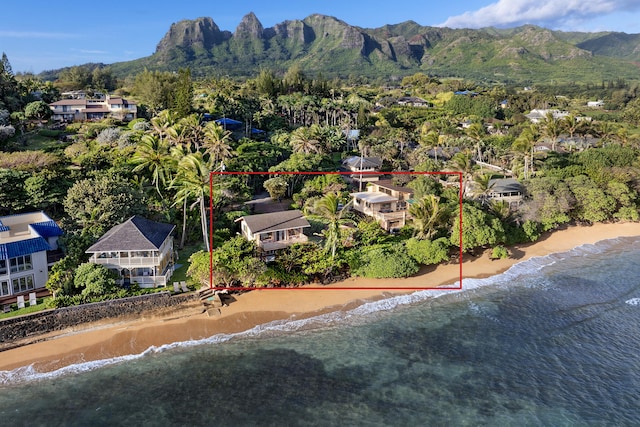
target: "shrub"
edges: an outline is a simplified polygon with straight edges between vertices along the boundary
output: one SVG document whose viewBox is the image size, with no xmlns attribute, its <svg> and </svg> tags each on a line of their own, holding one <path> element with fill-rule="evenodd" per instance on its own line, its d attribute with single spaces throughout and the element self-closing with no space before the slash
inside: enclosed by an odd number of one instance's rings
<svg viewBox="0 0 640 427">
<path fill-rule="evenodd" d="M 378 245 L 362 250 L 359 260 L 360 267 L 352 272 L 354 275 L 373 278 L 391 278 L 408 277 L 418 272 L 419 267 L 415 260 L 409 256 L 405 245 L 400 243 L 388 245 Z"/>
<path fill-rule="evenodd" d="M 105 144 L 110 145 L 117 142 L 121 135 L 120 129 L 116 128 L 108 128 L 101 131 L 96 138 L 96 141 L 101 144 Z"/>
<path fill-rule="evenodd" d="M 490 257 L 492 259 L 505 259 L 509 257 L 509 253 L 507 249 L 503 246 L 499 245 L 495 247 L 492 250 Z"/>
<path fill-rule="evenodd" d="M 436 264 L 448 260 L 448 252 L 450 245 L 448 238 L 440 238 L 433 241 L 427 240 L 420 240 L 413 238 L 406 241 L 406 245 L 408 253 L 416 262 L 426 265 Z"/>
</svg>

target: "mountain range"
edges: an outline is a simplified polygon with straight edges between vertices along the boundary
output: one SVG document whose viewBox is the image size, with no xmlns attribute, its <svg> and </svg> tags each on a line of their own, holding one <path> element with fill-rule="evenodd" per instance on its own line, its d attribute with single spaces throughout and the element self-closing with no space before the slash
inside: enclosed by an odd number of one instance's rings
<svg viewBox="0 0 640 427">
<path fill-rule="evenodd" d="M 456 29 L 422 26 L 412 21 L 370 29 L 350 25 L 334 17 L 315 14 L 300 20 L 288 20 L 265 29 L 254 13 L 246 14 L 234 32 L 221 30 L 210 16 L 173 23 L 152 55 L 132 61 L 111 64 L 112 72 L 118 76 L 138 73 L 144 69 L 167 70 L 190 67 L 194 76 L 221 76 L 248 77 L 257 75 L 262 68 L 282 72 L 296 62 L 309 75 L 321 73 L 326 77 L 340 76 L 399 77 L 420 72 L 434 76 L 461 77 L 478 80 L 512 82 L 598 82 L 619 79 L 638 79 L 640 75 L 640 35 L 612 32 L 587 33 L 554 31 L 531 25 L 507 29 L 486 28 L 480 29 Z"/>
</svg>

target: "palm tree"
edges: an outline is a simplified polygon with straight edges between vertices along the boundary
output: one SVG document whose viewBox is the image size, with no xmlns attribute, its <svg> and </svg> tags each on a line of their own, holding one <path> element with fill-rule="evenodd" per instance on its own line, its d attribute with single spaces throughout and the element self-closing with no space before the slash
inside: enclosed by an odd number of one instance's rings
<svg viewBox="0 0 640 427">
<path fill-rule="evenodd" d="M 443 225 L 449 218 L 449 212 L 445 205 L 441 204 L 439 197 L 433 194 L 428 194 L 409 206 L 409 212 L 413 219 L 414 237 L 421 239 L 431 239 L 436 233 L 439 227 Z"/>
<path fill-rule="evenodd" d="M 296 129 L 291 134 L 290 143 L 294 152 L 307 154 L 314 153 L 318 154 L 322 152 L 322 145 L 310 127 L 301 127 Z"/>
<path fill-rule="evenodd" d="M 164 138 L 169 136 L 169 129 L 176 124 L 177 120 L 176 115 L 169 110 L 163 110 L 156 116 L 151 119 L 152 128 L 150 132 L 158 136 L 160 140 L 163 140 Z"/>
<path fill-rule="evenodd" d="M 462 172 L 463 177 L 462 182 L 462 191 L 463 197 L 466 193 L 467 188 L 467 182 L 471 173 L 473 165 L 471 158 L 463 152 L 458 152 L 451 158 L 450 165 L 452 169 L 457 171 Z"/>
<path fill-rule="evenodd" d="M 435 161 L 438 162 L 438 152 L 440 144 L 440 134 L 436 131 L 430 130 L 423 134 L 420 140 L 420 144 L 428 148 L 432 148 L 434 152 L 435 156 Z"/>
<path fill-rule="evenodd" d="M 231 141 L 231 132 L 214 122 L 210 122 L 205 126 L 204 133 L 203 145 L 209 155 L 213 165 L 217 165 L 231 157 L 231 148 L 229 144 Z"/>
<path fill-rule="evenodd" d="M 132 172 L 137 172 L 143 170 L 149 170 L 152 178 L 151 183 L 155 186 L 158 193 L 162 199 L 162 194 L 159 187 L 160 184 L 166 185 L 167 181 L 170 179 L 174 164 L 169 153 L 169 144 L 159 138 L 155 135 L 148 134 L 143 136 L 138 144 L 136 151 L 132 157 L 131 162 L 136 165 Z"/>
<path fill-rule="evenodd" d="M 204 135 L 204 129 L 201 123 L 201 117 L 196 114 L 192 114 L 181 119 L 167 130 L 168 137 L 173 145 L 183 146 L 192 151 L 199 148 Z"/>
<path fill-rule="evenodd" d="M 189 206 L 192 209 L 199 204 L 201 226 L 204 244 L 207 251 L 210 251 L 206 210 L 206 200 L 210 193 L 209 182 L 210 164 L 204 158 L 201 152 L 196 152 L 187 154 L 178 161 L 178 169 L 175 177 L 172 182 L 170 187 L 176 189 L 175 204 L 182 204 L 185 208 L 189 200 L 194 202 Z M 184 240 L 184 230 L 185 226 L 183 222 L 183 242 Z"/>
<path fill-rule="evenodd" d="M 543 136 L 551 141 L 552 148 L 551 146 L 552 151 L 556 151 L 556 144 L 561 131 L 561 128 L 557 120 L 556 120 L 551 112 L 547 113 L 547 114 L 542 127 Z"/>
<path fill-rule="evenodd" d="M 484 204 L 486 203 L 487 195 L 490 191 L 493 186 L 491 183 L 493 177 L 493 173 L 486 173 L 482 174 L 474 176 L 474 181 L 479 190 L 476 194 L 480 197 L 482 203 Z"/>
<path fill-rule="evenodd" d="M 520 154 L 524 160 L 524 178 L 529 179 L 529 167 L 533 162 L 533 151 L 534 145 L 538 138 L 537 129 L 533 126 L 525 129 L 515 141 L 512 145 L 512 150 Z"/>
<path fill-rule="evenodd" d="M 353 220 L 345 218 L 344 216 L 351 204 L 351 201 L 342 207 L 340 209 L 339 196 L 335 193 L 328 193 L 323 197 L 315 202 L 313 209 L 314 213 L 328 220 L 328 226 L 325 232 L 325 248 L 331 251 L 331 259 L 334 259 L 340 235 L 340 226 L 347 223 L 354 223 Z"/>
<path fill-rule="evenodd" d="M 483 139 L 486 134 L 486 130 L 482 124 L 477 122 L 471 124 L 466 130 L 466 135 L 474 141 L 474 148 L 476 152 L 476 159 L 481 162 L 483 161 L 482 150 L 483 143 Z"/>
</svg>

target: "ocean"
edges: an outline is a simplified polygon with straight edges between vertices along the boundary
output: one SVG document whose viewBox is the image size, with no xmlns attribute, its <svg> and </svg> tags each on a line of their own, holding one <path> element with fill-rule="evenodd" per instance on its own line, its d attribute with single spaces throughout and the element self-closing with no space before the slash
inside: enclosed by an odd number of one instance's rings
<svg viewBox="0 0 640 427">
<path fill-rule="evenodd" d="M 226 425 L 311 426 L 415 426 L 419 425 L 492 426 L 615 426 L 640 425 L 640 238 L 620 238 L 522 262 L 504 273 L 485 279 L 464 279 L 462 291 L 423 291 L 369 303 L 349 311 L 330 313 L 310 319 L 275 322 L 241 333 L 148 349 L 144 354 L 71 366 L 52 373 L 41 374 L 28 367 L 0 373 L 0 421 L 6 426 L 167 426 Z"/>
</svg>

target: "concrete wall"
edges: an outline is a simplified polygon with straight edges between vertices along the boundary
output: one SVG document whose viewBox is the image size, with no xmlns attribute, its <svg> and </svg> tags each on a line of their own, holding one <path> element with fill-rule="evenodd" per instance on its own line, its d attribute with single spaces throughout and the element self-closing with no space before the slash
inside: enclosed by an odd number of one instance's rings
<svg viewBox="0 0 640 427">
<path fill-rule="evenodd" d="M 90 322 L 111 318 L 141 314 L 150 310 L 162 309 L 174 306 L 190 301 L 196 301 L 198 297 L 195 293 L 171 296 L 169 292 L 163 292 L 148 295 L 144 295 L 108 301 L 39 312 L 27 315 L 0 320 L 0 351 L 15 347 L 14 341 L 50 332 L 63 330 L 67 328 Z"/>
</svg>

